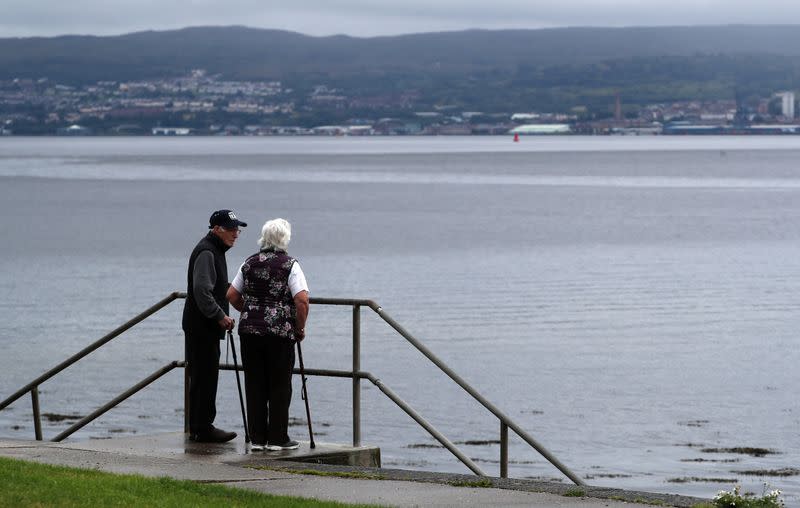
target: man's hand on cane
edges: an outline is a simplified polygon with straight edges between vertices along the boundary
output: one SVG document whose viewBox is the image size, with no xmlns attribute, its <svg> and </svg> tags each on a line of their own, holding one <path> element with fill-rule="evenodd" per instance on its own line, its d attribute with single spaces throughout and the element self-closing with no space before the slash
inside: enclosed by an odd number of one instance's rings
<svg viewBox="0 0 800 508">
<path fill-rule="evenodd" d="M 229 316 L 225 316 L 224 318 L 218 321 L 219 326 L 223 329 L 226 330 L 233 330 L 235 324 L 235 320 Z"/>
</svg>

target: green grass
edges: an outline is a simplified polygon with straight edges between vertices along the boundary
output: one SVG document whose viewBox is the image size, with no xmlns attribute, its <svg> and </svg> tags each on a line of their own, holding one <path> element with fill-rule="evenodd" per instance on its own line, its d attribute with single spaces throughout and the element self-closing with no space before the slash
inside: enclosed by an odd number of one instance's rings
<svg viewBox="0 0 800 508">
<path fill-rule="evenodd" d="M 581 489 L 568 489 L 563 495 L 566 497 L 585 497 L 585 491 Z"/>
<path fill-rule="evenodd" d="M 0 506 L 29 507 L 60 507 L 133 506 L 184 507 L 188 506 L 263 507 L 316 508 L 362 506 L 282 496 L 277 496 L 221 486 L 162 478 L 150 478 L 134 475 L 118 475 L 97 471 L 38 464 L 0 457 Z"/>
</svg>

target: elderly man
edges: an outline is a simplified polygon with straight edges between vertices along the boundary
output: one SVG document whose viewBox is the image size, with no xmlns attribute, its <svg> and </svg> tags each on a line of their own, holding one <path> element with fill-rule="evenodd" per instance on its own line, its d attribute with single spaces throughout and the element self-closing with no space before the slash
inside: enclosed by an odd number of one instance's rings
<svg viewBox="0 0 800 508">
<path fill-rule="evenodd" d="M 187 295 L 183 314 L 182 325 L 184 331 L 189 377 L 189 417 L 190 439 L 199 442 L 226 442 L 235 438 L 237 433 L 215 428 L 213 424 L 216 414 L 216 396 L 219 370 L 220 340 L 224 340 L 226 330 L 232 330 L 235 322 L 229 315 L 229 306 L 226 295 L 229 284 L 225 254 L 234 244 L 240 232 L 239 228 L 248 226 L 229 210 L 217 210 L 209 218 L 209 232 L 195 247 L 189 259 Z"/>
</svg>

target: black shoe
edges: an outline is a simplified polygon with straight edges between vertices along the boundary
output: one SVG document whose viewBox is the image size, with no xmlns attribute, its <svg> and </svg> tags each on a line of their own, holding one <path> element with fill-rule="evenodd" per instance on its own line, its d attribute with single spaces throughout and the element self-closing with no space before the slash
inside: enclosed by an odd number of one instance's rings
<svg viewBox="0 0 800 508">
<path fill-rule="evenodd" d="M 227 442 L 235 438 L 238 435 L 234 432 L 225 431 L 218 428 L 212 427 L 210 431 L 194 433 L 190 434 L 190 440 L 197 442 L 212 443 L 222 443 Z"/>
<path fill-rule="evenodd" d="M 266 449 L 270 451 L 277 451 L 298 449 L 300 444 L 296 441 L 290 440 L 281 444 L 267 444 Z"/>
</svg>

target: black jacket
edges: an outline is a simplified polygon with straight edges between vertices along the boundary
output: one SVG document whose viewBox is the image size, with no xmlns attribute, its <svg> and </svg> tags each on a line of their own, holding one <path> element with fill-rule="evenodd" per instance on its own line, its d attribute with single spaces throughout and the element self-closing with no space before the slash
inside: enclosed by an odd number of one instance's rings
<svg viewBox="0 0 800 508">
<path fill-rule="evenodd" d="M 182 327 L 185 332 L 197 336 L 203 336 L 224 340 L 224 330 L 217 324 L 220 318 L 219 309 L 226 315 L 229 315 L 229 304 L 226 297 L 226 293 L 229 286 L 227 267 L 225 253 L 229 248 L 213 233 L 209 232 L 207 236 L 201 239 L 190 255 L 187 276 L 187 296 L 183 312 Z M 219 308 L 211 315 L 207 315 L 202 312 L 194 292 L 194 277 L 195 263 L 199 255 L 208 250 L 213 256 L 215 282 L 212 291 L 213 300 Z"/>
</svg>

